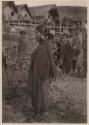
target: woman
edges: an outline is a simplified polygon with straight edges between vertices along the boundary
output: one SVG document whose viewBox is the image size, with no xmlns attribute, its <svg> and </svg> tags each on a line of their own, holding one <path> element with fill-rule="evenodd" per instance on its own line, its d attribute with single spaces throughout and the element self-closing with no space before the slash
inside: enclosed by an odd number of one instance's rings
<svg viewBox="0 0 89 125">
<path fill-rule="evenodd" d="M 47 110 L 50 102 L 48 101 L 50 100 L 49 97 L 49 92 L 50 82 L 50 78 L 54 78 L 55 76 L 55 66 L 51 51 L 48 45 L 48 40 L 46 39 L 44 39 L 44 35 L 38 30 L 40 28 L 38 28 L 36 34 L 36 38 L 39 43 L 39 45 L 36 50 L 32 53 L 31 60 L 32 58 L 31 68 L 32 84 L 32 104 L 35 110 L 35 113 L 39 113 Z"/>
</svg>

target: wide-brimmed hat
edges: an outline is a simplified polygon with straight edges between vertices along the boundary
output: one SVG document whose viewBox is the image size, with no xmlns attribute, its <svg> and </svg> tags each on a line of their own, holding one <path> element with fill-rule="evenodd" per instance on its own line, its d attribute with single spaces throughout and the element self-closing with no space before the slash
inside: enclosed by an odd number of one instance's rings
<svg viewBox="0 0 89 125">
<path fill-rule="evenodd" d="M 46 27 L 42 25 L 38 25 L 36 28 L 37 33 L 38 32 L 43 36 L 48 38 L 49 39 L 53 39 L 54 35 L 54 33 L 51 33 L 53 32 L 49 30 L 48 33 L 45 33 Z"/>
<path fill-rule="evenodd" d="M 36 31 L 44 35 L 44 30 L 43 32 L 44 28 L 43 25 L 39 25 L 36 27 Z"/>
</svg>

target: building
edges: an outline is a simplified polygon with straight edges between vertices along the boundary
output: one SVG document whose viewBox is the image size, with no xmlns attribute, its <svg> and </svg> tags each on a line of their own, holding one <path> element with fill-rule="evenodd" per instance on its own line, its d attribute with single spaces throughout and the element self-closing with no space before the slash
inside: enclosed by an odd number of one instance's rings
<svg viewBox="0 0 89 125">
<path fill-rule="evenodd" d="M 60 37 L 60 33 L 61 35 L 63 32 L 67 32 L 67 33 L 71 34 L 73 30 L 75 30 L 77 28 L 81 28 L 82 26 L 82 22 L 88 23 L 87 22 L 87 7 L 72 6 L 57 6 L 58 11 L 60 18 L 60 26 L 55 29 L 56 31 L 56 38 L 59 38 Z"/>
<path fill-rule="evenodd" d="M 15 5 L 13 1 L 4 1 L 2 2 L 3 8 L 2 16 L 4 21 L 12 22 L 11 26 L 12 25 L 16 25 L 17 27 L 23 26 L 21 27 L 26 26 L 26 27 L 31 26 L 31 24 L 35 26 L 35 24 L 37 25 L 41 24 L 45 21 L 44 25 L 44 29 L 43 29 L 45 34 L 52 30 L 55 32 L 55 39 L 59 39 L 62 33 L 66 32 L 70 34 L 71 34 L 73 30 L 77 29 L 75 28 L 80 28 L 82 25 L 82 23 L 87 23 L 87 7 L 71 6 L 56 6 L 56 4 L 45 5 L 41 6 L 29 7 L 25 4 L 21 5 Z M 16 24 L 14 23 L 13 22 L 16 22 Z"/>
<path fill-rule="evenodd" d="M 2 1 L 2 10 L 3 8 L 2 15 L 2 20 L 7 22 L 12 21 L 17 21 L 18 20 L 18 16 L 17 9 L 14 2 L 12 1 Z"/>
<path fill-rule="evenodd" d="M 32 21 L 32 16 L 27 5 L 25 4 L 21 5 L 18 5 L 16 6 L 18 11 L 18 21 L 20 22 L 31 23 Z"/>
<path fill-rule="evenodd" d="M 42 22 L 46 22 L 42 25 L 44 25 L 44 28 L 43 29 L 45 34 L 46 34 L 50 31 L 48 30 L 52 30 L 54 33 L 55 29 L 54 27 L 55 23 L 54 17 L 53 14 L 54 11 L 55 15 L 57 15 L 57 9 L 56 4 L 49 4 L 51 5 L 46 5 L 40 6 L 30 7 L 29 9 L 32 15 L 33 20 L 33 24 L 37 24 L 38 25 L 44 23 Z"/>
<path fill-rule="evenodd" d="M 57 6 L 57 8 L 61 18 L 67 17 L 73 19 L 74 20 L 78 20 L 82 19 L 83 20 L 87 20 L 87 7 L 73 6 Z"/>
<path fill-rule="evenodd" d="M 59 39 L 61 34 L 65 32 L 69 33 L 70 35 L 71 31 L 72 31 L 76 29 L 76 28 L 80 28 L 82 24 L 82 22 L 86 22 L 87 24 L 87 9 L 86 7 L 72 6 L 57 6 L 54 4 L 51 5 L 47 5 L 34 7 L 30 7 L 29 9 L 32 15 L 33 19 L 34 22 L 32 23 L 38 24 L 42 23 L 45 18 L 50 16 L 50 12 L 49 14 L 50 10 L 54 9 L 53 10 L 53 12 L 56 7 L 58 14 L 57 18 L 58 22 L 57 20 L 58 23 L 55 23 L 55 27 L 53 22 L 52 24 L 54 25 L 49 26 L 50 24 L 45 28 L 47 29 L 43 31 L 49 31 L 47 30 L 54 29 L 55 31 L 55 38 L 58 39 Z"/>
<path fill-rule="evenodd" d="M 49 12 L 51 9 L 56 7 L 56 4 L 52 4 L 50 5 L 46 5 L 40 6 L 30 7 L 29 9 L 32 15 L 33 21 L 33 23 L 38 24 L 42 23 L 46 17 L 47 18 L 50 17 Z"/>
</svg>

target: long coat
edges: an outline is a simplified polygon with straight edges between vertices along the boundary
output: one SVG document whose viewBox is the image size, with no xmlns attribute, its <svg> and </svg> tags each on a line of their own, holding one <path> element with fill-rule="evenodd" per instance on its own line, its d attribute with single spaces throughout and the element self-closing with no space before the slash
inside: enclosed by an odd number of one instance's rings
<svg viewBox="0 0 89 125">
<path fill-rule="evenodd" d="M 66 40 L 65 44 L 64 42 L 61 48 L 62 60 L 63 65 L 62 63 L 62 69 L 64 73 L 69 73 L 72 69 L 72 49 L 70 44 L 68 40 Z"/>
<path fill-rule="evenodd" d="M 55 77 L 55 68 L 56 70 L 52 55 L 51 50 L 49 48 L 47 43 L 46 42 L 48 41 L 46 41 L 40 44 L 39 45 L 37 49 L 32 53 L 31 60 L 32 58 L 31 68 L 32 84 L 32 105 L 36 108 L 34 109 L 41 110 L 43 107 L 43 96 L 42 83 L 46 84 L 45 83 L 45 81 L 48 79 Z"/>
</svg>

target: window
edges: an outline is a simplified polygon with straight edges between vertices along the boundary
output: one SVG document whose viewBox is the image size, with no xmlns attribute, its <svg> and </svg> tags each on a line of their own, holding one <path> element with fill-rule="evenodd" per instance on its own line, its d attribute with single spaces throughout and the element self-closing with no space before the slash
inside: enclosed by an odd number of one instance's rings
<svg viewBox="0 0 89 125">
<path fill-rule="evenodd" d="M 25 19 L 27 16 L 27 14 L 25 14 Z"/>
</svg>

